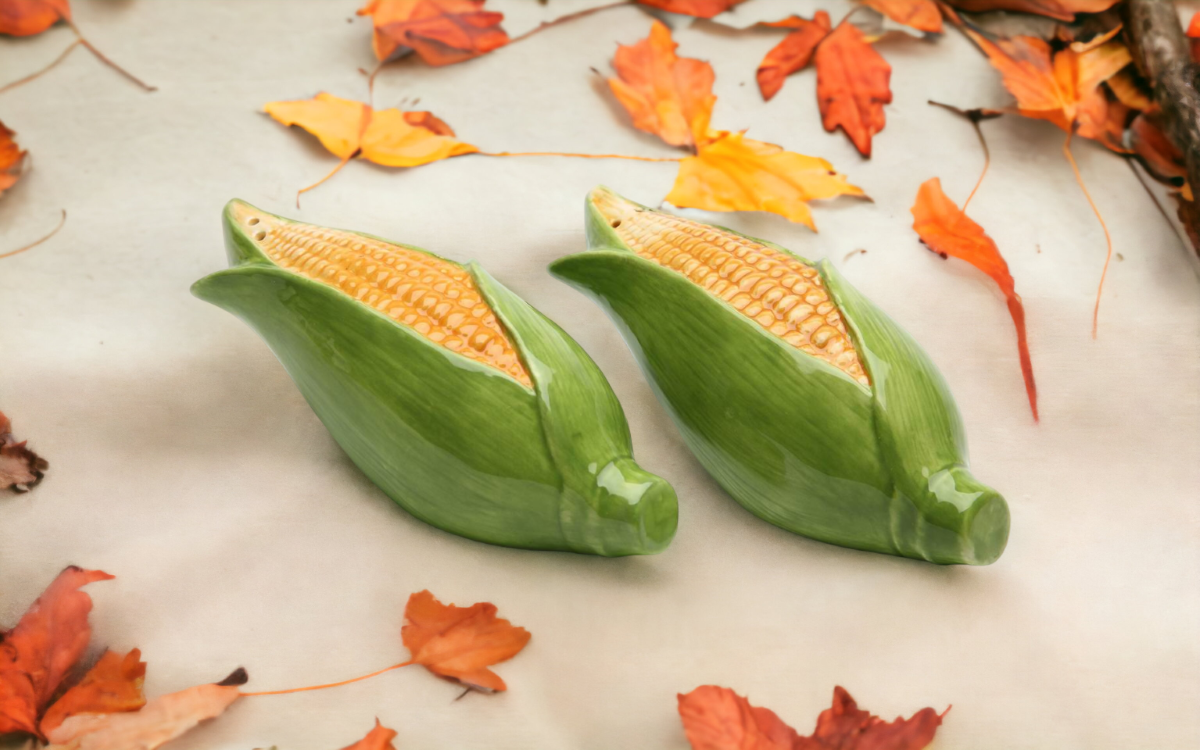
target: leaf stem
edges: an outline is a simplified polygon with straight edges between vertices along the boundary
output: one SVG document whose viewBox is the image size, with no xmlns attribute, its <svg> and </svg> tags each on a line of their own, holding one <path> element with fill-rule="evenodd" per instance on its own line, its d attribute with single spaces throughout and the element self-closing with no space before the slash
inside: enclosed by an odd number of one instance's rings
<svg viewBox="0 0 1200 750">
<path fill-rule="evenodd" d="M 597 6 L 565 15 L 549 21 L 544 21 L 538 26 L 520 35 L 510 38 L 508 45 L 524 40 L 537 33 L 551 27 L 602 11 L 622 6 L 633 5 L 635 0 L 618 0 L 620 1 Z"/>
<path fill-rule="evenodd" d="M 40 70 L 33 73 L 22 78 L 0 87 L 0 94 L 16 88 L 37 78 L 53 69 L 65 59 L 76 48 L 82 44 L 81 39 L 77 39 L 66 47 L 60 55 L 52 62 Z"/>
<path fill-rule="evenodd" d="M 239 692 L 240 697 L 251 697 L 288 694 L 333 688 L 361 681 L 401 668 L 414 664 L 414 660 L 408 660 L 365 675 L 337 682 L 283 690 L 248 692 Z"/>
<path fill-rule="evenodd" d="M 29 250 L 47 241 L 60 231 L 65 223 L 67 212 L 63 208 L 59 224 L 50 232 L 46 235 L 32 243 L 12 251 L 0 254 L 0 259 L 11 257 Z"/>
<path fill-rule="evenodd" d="M 679 162 L 683 159 L 679 157 L 646 157 L 615 154 L 596 154 L 553 152 L 489 152 L 479 151 L 478 154 L 483 156 L 502 157 L 545 156 L 553 156 L 579 158 L 604 159 L 610 158 L 652 162 Z"/>
<path fill-rule="evenodd" d="M 142 88 L 146 91 L 151 92 L 156 91 L 157 87 L 148 84 L 137 77 L 117 64 L 98 49 L 84 36 L 71 19 L 63 18 L 64 22 L 72 29 L 77 36 L 79 41 L 103 63 Z"/>
<path fill-rule="evenodd" d="M 1098 314 L 1103 286 L 1113 253 L 1112 239 L 1106 224 L 1099 210 L 1091 196 L 1084 182 L 1077 164 L 1070 149 L 1073 132 L 1068 131 L 1063 147 L 1063 152 L 1073 171 L 1075 178 L 1100 224 L 1105 236 L 1107 247 L 1106 256 L 1097 292 L 1093 315 L 1092 339 L 1097 338 L 1098 322 Z"/>
</svg>

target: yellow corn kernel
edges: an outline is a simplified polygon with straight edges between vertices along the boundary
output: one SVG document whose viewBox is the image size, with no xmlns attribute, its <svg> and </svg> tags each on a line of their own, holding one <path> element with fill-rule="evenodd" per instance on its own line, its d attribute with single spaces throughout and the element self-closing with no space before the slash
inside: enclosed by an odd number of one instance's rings
<svg viewBox="0 0 1200 750">
<path fill-rule="evenodd" d="M 368 305 L 437 344 L 466 357 L 498 369 L 530 388 L 532 381 L 500 323 L 485 302 L 469 273 L 462 266 L 413 250 L 349 232 L 284 221 L 241 205 L 235 209 L 236 219 L 267 257 L 283 268 L 332 287 Z"/>
<path fill-rule="evenodd" d="M 685 219 L 639 208 L 604 190 L 593 194 L 594 203 L 623 242 L 638 255 L 678 272 L 784 341 L 839 368 L 864 386 L 870 383 L 840 315 L 816 269 L 787 254 L 735 234 Z"/>
</svg>

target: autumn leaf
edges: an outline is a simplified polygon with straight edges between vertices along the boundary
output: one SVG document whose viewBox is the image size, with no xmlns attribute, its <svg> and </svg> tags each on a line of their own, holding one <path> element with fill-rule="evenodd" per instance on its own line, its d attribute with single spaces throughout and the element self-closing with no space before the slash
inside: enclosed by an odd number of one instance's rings
<svg viewBox="0 0 1200 750">
<path fill-rule="evenodd" d="M 25 163 L 27 152 L 19 148 L 14 137 L 16 133 L 8 128 L 0 121 L 0 195 L 13 186 L 21 176 Z"/>
<path fill-rule="evenodd" d="M 1171 142 L 1162 129 L 1156 116 L 1143 113 L 1138 115 L 1130 125 L 1130 140 L 1135 154 L 1150 173 L 1159 180 L 1181 185 L 1186 178 L 1186 169 L 1182 152 Z"/>
<path fill-rule="evenodd" d="M 492 603 L 477 603 L 469 607 L 442 604 L 428 590 L 410 596 L 405 611 L 406 622 L 401 631 L 403 643 L 412 654 L 411 663 L 420 664 L 439 676 L 457 681 L 470 688 L 485 692 L 506 691 L 505 682 L 487 667 L 512 658 L 524 648 L 531 636 L 524 628 L 512 626 L 508 620 L 496 618 L 497 609 Z"/>
<path fill-rule="evenodd" d="M 892 102 L 892 93 L 889 87 L 891 67 L 855 26 L 844 20 L 818 47 L 815 54 L 815 63 L 817 70 L 817 94 L 824 127 L 829 133 L 840 127 L 863 156 L 869 158 L 871 154 L 872 136 L 883 129 L 886 121 L 882 105 Z"/>
<path fill-rule="evenodd" d="M 92 607 L 91 596 L 78 590 L 86 584 L 114 578 L 103 571 L 91 571 L 72 566 L 64 569 L 26 612 L 16 627 L 0 636 L 0 735 L 15 732 L 37 734 L 39 715 L 54 696 L 87 647 L 92 631 L 87 617 Z"/>
<path fill-rule="evenodd" d="M 1101 13 L 1114 5 L 1120 0 L 944 0 L 960 10 L 971 12 L 980 12 L 998 10 L 1026 12 L 1045 16 L 1064 21 L 1072 21 L 1077 13 Z"/>
<path fill-rule="evenodd" d="M 1110 77 L 1105 83 L 1115 96 L 1117 100 L 1132 110 L 1145 111 L 1154 110 L 1156 106 L 1151 99 L 1149 93 L 1137 79 L 1130 72 L 1130 68 L 1125 68 Z"/>
<path fill-rule="evenodd" d="M 900 718 L 889 723 L 859 708 L 853 698 L 841 687 L 835 687 L 832 707 L 819 714 L 814 734 L 802 737 L 770 710 L 753 706 L 744 698 L 726 688 L 708 685 L 678 696 L 679 711 L 687 738 L 693 750 L 921 750 L 930 744 L 943 717 L 929 707 L 922 709 L 908 719 Z"/>
<path fill-rule="evenodd" d="M 674 186 L 665 199 L 676 206 L 715 211 L 769 211 L 816 230 L 807 201 L 846 195 L 863 196 L 863 191 L 850 183 L 825 160 L 786 151 L 777 145 L 745 138 L 744 134 L 717 131 L 711 141 L 701 146 L 697 155 L 682 160 Z"/>
<path fill-rule="evenodd" d="M 612 92 L 631 116 L 636 128 L 659 136 L 670 145 L 694 147 L 706 139 L 711 115 L 716 98 L 712 91 L 715 76 L 712 67 L 706 62 L 690 58 L 680 58 L 674 53 L 677 45 L 673 40 L 669 28 L 654 20 L 649 36 L 633 45 L 619 45 L 612 63 L 619 77 L 607 79 Z"/>
<path fill-rule="evenodd" d="M 0 411 L 0 490 L 11 489 L 24 493 L 40 482 L 48 466 L 48 462 L 26 447 L 26 441 L 17 441 L 12 432 L 11 422 L 4 413 Z"/>
<path fill-rule="evenodd" d="M 636 0 L 639 4 L 674 13 L 703 18 L 711 18 L 745 1 L 746 0 Z"/>
<path fill-rule="evenodd" d="M 874 9 L 896 22 L 924 32 L 933 33 L 941 33 L 943 29 L 942 17 L 935 0 L 862 0 L 863 4 Z"/>
<path fill-rule="evenodd" d="M 68 0 L 0 0 L 0 33 L 15 36 L 27 36 L 40 34 L 61 20 L 70 20 L 71 14 Z"/>
<path fill-rule="evenodd" d="M 1080 125 L 1080 135 L 1099 140 L 1109 146 L 1120 145 L 1106 138 L 1108 115 L 1107 98 L 1100 86 L 1132 61 L 1129 51 L 1122 43 L 1106 39 L 1100 44 L 1075 42 L 1055 53 L 1048 42 L 1037 37 L 1021 36 L 993 41 L 967 27 L 966 32 L 980 47 L 1001 75 L 1005 87 L 1017 100 L 1018 111 L 1023 116 L 1051 121 L 1066 132 L 1072 132 Z"/>
<path fill-rule="evenodd" d="M 485 0 L 372 0 L 357 12 L 361 16 L 371 16 L 374 25 L 373 46 L 377 58 L 383 63 L 413 51 L 428 65 L 441 66 L 461 62 L 487 53 L 507 44 L 510 38 L 500 25 L 504 17 L 502 13 L 482 10 Z"/>
<path fill-rule="evenodd" d="M 362 740 L 342 749 L 345 750 L 395 750 L 392 740 L 397 736 L 396 732 L 381 725 L 377 718 L 376 725 Z"/>
<path fill-rule="evenodd" d="M 123 656 L 108 650 L 78 684 L 74 685 L 47 710 L 40 723 L 40 729 L 43 736 L 49 736 L 66 720 L 73 716 L 88 714 L 106 714 L 140 710 L 146 703 L 143 688 L 146 665 L 140 658 L 140 651 L 136 648 Z"/>
<path fill-rule="evenodd" d="M 911 211 L 914 219 L 913 227 L 924 244 L 932 251 L 944 258 L 952 256 L 968 262 L 994 280 L 1006 298 L 1008 309 L 1016 330 L 1020 363 L 1028 398 L 1034 419 L 1038 421 L 1037 392 L 1027 340 L 1024 308 L 1007 265 L 996 244 L 977 223 L 972 220 L 949 199 L 942 190 L 939 178 L 934 177 L 922 184 Z"/>
<path fill-rule="evenodd" d="M 240 668 L 220 683 L 197 686 L 156 698 L 137 711 L 105 714 L 83 714 L 72 716 L 46 736 L 52 744 L 44 750 L 154 750 L 186 733 L 204 721 L 217 717 L 241 697 L 238 687 L 247 681 L 246 672 Z"/>
<path fill-rule="evenodd" d="M 1187 29 L 1186 34 L 1189 39 L 1191 55 L 1193 61 L 1200 62 L 1200 12 L 1196 12 L 1192 16 Z"/>
<path fill-rule="evenodd" d="M 818 45 L 827 37 L 831 30 L 830 16 L 824 10 L 817 10 L 812 20 L 792 16 L 781 21 L 761 24 L 766 27 L 794 29 L 779 44 L 767 53 L 757 70 L 757 82 L 764 100 L 771 100 L 782 87 L 786 77 L 808 66 Z"/>
</svg>

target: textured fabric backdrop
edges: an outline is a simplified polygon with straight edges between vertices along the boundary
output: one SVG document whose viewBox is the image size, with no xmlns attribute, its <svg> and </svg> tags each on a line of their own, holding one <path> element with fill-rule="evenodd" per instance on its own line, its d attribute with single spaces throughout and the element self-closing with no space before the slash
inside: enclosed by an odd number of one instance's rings
<svg viewBox="0 0 1200 750">
<path fill-rule="evenodd" d="M 557 158 L 460 158 L 404 172 L 356 162 L 294 207 L 295 189 L 322 176 L 336 161 L 301 131 L 289 132 L 259 112 L 264 102 L 329 93 L 364 98 L 370 24 L 353 16 L 357 0 L 76 1 L 77 22 L 100 48 L 160 88 L 146 95 L 80 50 L 43 79 L 0 97 L 0 116 L 33 155 L 33 170 L 0 203 L 0 239 L 11 248 L 48 230 L 66 207 L 66 228 L 37 250 L 0 262 L 0 405 L 53 465 L 46 482 L 29 495 L 0 498 L 0 622 L 10 625 L 65 563 L 101 568 L 119 577 L 93 586 L 95 645 L 143 648 L 152 697 L 247 668 L 257 690 L 345 679 L 405 658 L 398 636 L 406 596 L 424 587 L 457 604 L 487 600 L 534 634 L 530 647 L 500 669 L 510 692 L 455 701 L 457 688 L 411 669 L 333 691 L 248 700 L 171 748 L 330 750 L 362 737 L 377 716 L 398 730 L 402 750 L 683 750 L 674 695 L 708 682 L 733 687 L 807 733 L 838 683 L 883 717 L 954 704 L 935 747 L 980 750 L 1181 750 L 1200 746 L 1200 293 L 1195 262 L 1121 160 L 1084 141 L 1074 149 L 1123 259 L 1112 263 L 1096 341 L 1089 338 L 1092 302 L 1105 249 L 1102 233 L 1060 153 L 1062 133 L 1046 123 L 1010 118 L 985 124 L 994 164 L 970 210 L 1004 250 L 1026 304 L 1043 421 L 1033 425 L 1019 374 L 1011 320 L 991 281 L 961 262 L 944 262 L 918 244 L 908 212 L 920 183 L 935 175 L 958 202 L 975 182 L 982 159 L 972 128 L 925 101 L 996 107 L 1009 101 L 986 61 L 955 32 L 934 43 L 890 39 L 879 46 L 893 66 L 894 101 L 870 162 L 820 126 L 811 71 L 792 77 L 776 100 L 764 105 L 754 85 L 754 67 L 778 37 L 700 24 L 677 31 L 681 54 L 712 60 L 717 75 L 714 125 L 829 159 L 876 200 L 817 205 L 818 235 L 766 213 L 707 217 L 833 263 L 920 340 L 949 380 L 965 418 L 975 474 L 1007 495 L 1013 515 L 1010 547 L 994 567 L 948 568 L 818 544 L 760 522 L 722 493 L 689 453 L 604 312 L 544 270 L 553 258 L 583 249 L 582 197 L 599 182 L 653 205 L 671 188 L 673 165 Z M 682 507 L 674 546 L 659 557 L 612 559 L 500 549 L 452 536 L 414 520 L 369 483 L 330 438 L 267 347 L 243 322 L 188 295 L 192 281 L 225 265 L 218 212 L 231 196 L 304 221 L 358 229 L 483 265 L 567 329 L 599 363 L 625 406 L 640 464 L 674 482 Z M 590 67 L 606 72 L 616 45 L 645 37 L 650 18 L 624 7 L 553 29 L 478 60 L 437 70 L 407 60 L 379 75 L 375 103 L 382 108 L 417 99 L 481 149 L 676 155 L 627 123 Z M 12 80 L 52 60 L 72 37 L 61 27 L 33 39 L 0 39 L 0 78 Z M 584 2 L 493 1 L 513 35 Z M 839 18 L 847 4 L 750 1 L 737 15 L 744 20 L 827 7 Z"/>
</svg>

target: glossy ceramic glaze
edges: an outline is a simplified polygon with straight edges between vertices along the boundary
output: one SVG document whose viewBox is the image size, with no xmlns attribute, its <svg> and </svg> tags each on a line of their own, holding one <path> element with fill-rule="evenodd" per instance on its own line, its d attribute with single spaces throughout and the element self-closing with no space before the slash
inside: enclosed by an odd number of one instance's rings
<svg viewBox="0 0 1200 750">
<path fill-rule="evenodd" d="M 617 399 L 597 366 L 565 332 L 474 264 L 464 266 L 520 356 L 532 388 L 496 368 L 448 350 L 340 290 L 276 265 L 262 250 L 248 221 L 257 216 L 288 222 L 235 200 L 224 211 L 225 232 L 231 268 L 199 280 L 192 293 L 243 318 L 266 340 L 338 443 L 371 480 L 413 515 L 446 531 L 493 544 L 614 556 L 657 553 L 669 544 L 677 525 L 677 501 L 671 485 L 633 462 L 628 427 Z"/>
<path fill-rule="evenodd" d="M 1007 540 L 1010 514 L 1004 499 L 968 472 L 963 424 L 944 379 L 913 339 L 842 278 L 828 262 L 814 263 L 789 253 L 802 263 L 815 266 L 841 314 L 870 380 L 866 386 L 828 363 L 790 345 L 676 271 L 636 255 L 626 246 L 597 206 L 596 197 L 613 198 L 600 187 L 585 202 L 589 251 L 554 262 L 551 272 L 596 297 L 616 320 L 663 404 L 669 409 L 690 448 L 720 485 L 748 510 L 782 528 L 830 543 L 946 564 L 991 564 L 1001 555 Z M 777 251 L 789 252 L 773 243 L 753 240 Z"/>
</svg>

